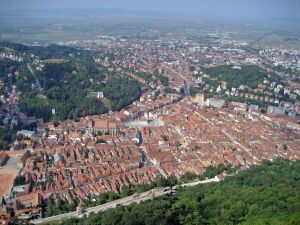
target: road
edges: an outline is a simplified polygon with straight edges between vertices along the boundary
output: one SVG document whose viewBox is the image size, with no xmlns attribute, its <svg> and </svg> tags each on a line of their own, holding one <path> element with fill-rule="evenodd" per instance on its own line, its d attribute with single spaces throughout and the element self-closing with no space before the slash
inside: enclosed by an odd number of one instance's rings
<svg viewBox="0 0 300 225">
<path fill-rule="evenodd" d="M 31 67 L 29 63 L 27 63 L 27 66 L 31 73 L 34 77 L 36 82 L 36 84 L 38 91 L 43 91 L 43 88 L 42 88 L 40 83 L 36 76 L 35 75 L 35 74 Z"/>
<path fill-rule="evenodd" d="M 129 205 L 133 203 L 137 203 L 138 204 L 144 201 L 153 199 L 153 198 L 165 195 L 171 193 L 171 189 L 172 188 L 168 187 L 161 188 L 156 188 L 146 192 L 138 194 L 134 194 L 134 195 L 123 198 L 101 205 L 85 209 L 85 213 L 79 216 L 78 216 L 76 211 L 45 218 L 31 221 L 31 223 L 35 224 L 39 224 L 58 221 L 73 217 L 76 218 L 80 218 L 84 215 L 90 216 L 89 215 L 91 212 L 96 213 L 120 206 L 124 206 Z M 174 189 L 176 189 L 179 187 L 187 187 L 196 186 L 194 185 L 209 183 L 213 182 L 217 182 L 220 180 L 216 178 L 211 178 L 213 179 L 208 179 L 206 180 L 193 182 L 175 186 Z"/>
<path fill-rule="evenodd" d="M 180 186 L 183 187 L 188 187 L 195 186 L 201 184 L 205 184 L 213 182 L 219 182 L 220 180 L 216 177 L 214 178 L 208 179 L 200 181 L 193 182 L 180 185 L 175 186 L 175 188 Z"/>
<path fill-rule="evenodd" d="M 173 69 L 168 69 L 172 71 L 174 71 L 172 72 L 176 74 L 184 80 L 184 91 L 186 96 L 190 96 L 190 88 L 189 84 L 188 79 L 177 71 L 176 71 Z"/>
<path fill-rule="evenodd" d="M 9 157 L 9 158 L 6 163 L 5 166 L 1 167 L 0 166 L 0 170 L 1 168 L 8 169 L 20 169 L 18 166 L 18 158 L 13 157 Z"/>
</svg>

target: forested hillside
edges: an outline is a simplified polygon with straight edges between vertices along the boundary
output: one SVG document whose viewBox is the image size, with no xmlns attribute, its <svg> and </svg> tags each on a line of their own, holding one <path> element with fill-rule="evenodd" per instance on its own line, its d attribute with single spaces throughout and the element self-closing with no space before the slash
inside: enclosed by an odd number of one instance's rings
<svg viewBox="0 0 300 225">
<path fill-rule="evenodd" d="M 173 196 L 167 196 L 143 203 L 138 205 L 134 204 L 127 207 L 120 207 L 103 212 L 105 213 L 94 214 L 87 218 L 79 219 L 70 219 L 63 222 L 66 225 L 91 225 L 95 224 L 102 225 L 200 225 L 208 224 L 223 225 L 238 224 L 249 225 L 254 224 L 295 225 L 300 224 L 300 161 L 291 162 L 283 159 L 278 159 L 273 162 L 266 161 L 260 166 L 252 167 L 248 170 L 227 178 L 222 182 L 202 185 L 177 191 Z"/>
<path fill-rule="evenodd" d="M 212 78 L 214 78 L 218 80 L 219 81 L 223 81 L 227 82 L 228 87 L 234 87 L 238 88 L 242 84 L 247 86 L 251 88 L 256 88 L 264 79 L 268 75 L 267 71 L 257 66 L 251 65 L 245 65 L 240 67 L 242 68 L 238 69 L 234 69 L 232 66 L 228 65 L 223 65 L 221 66 L 220 66 L 208 68 L 203 69 L 203 72 L 207 74 Z"/>
<path fill-rule="evenodd" d="M 50 45 L 45 47 L 39 46 L 27 46 L 19 44 L 0 42 L 0 48 L 8 49 L 8 51 L 22 52 L 24 56 L 24 61 L 20 62 L 4 59 L 0 61 L 0 83 L 5 87 L 0 90 L 8 93 L 13 85 L 16 85 L 18 91 L 22 91 L 19 104 L 20 110 L 30 116 L 42 117 L 45 121 L 54 120 L 76 119 L 83 116 L 90 115 L 96 115 L 108 112 L 110 106 L 112 110 L 119 110 L 129 105 L 139 97 L 141 93 L 141 89 L 140 85 L 137 81 L 123 77 L 118 74 L 109 71 L 104 67 L 94 62 L 93 57 L 93 52 L 80 50 L 64 46 L 54 45 Z M 103 92 L 105 98 L 110 102 L 109 107 L 103 103 L 103 99 L 96 99 L 97 92 Z M 55 115 L 52 113 L 55 108 Z M 104 78 L 108 79 L 103 82 Z M 18 71 L 17 75 L 14 73 Z"/>
</svg>

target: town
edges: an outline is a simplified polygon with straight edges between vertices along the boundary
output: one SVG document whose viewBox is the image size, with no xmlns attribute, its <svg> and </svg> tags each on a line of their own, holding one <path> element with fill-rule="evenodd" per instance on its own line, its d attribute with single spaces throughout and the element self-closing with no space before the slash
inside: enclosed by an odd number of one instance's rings
<svg viewBox="0 0 300 225">
<path fill-rule="evenodd" d="M 12 212 L 16 217 L 28 219 L 42 216 L 43 212 L 42 203 L 51 201 L 62 202 L 74 207 L 96 199 L 100 195 L 106 193 L 120 194 L 125 187 L 150 184 L 160 177 L 166 178 L 174 176 L 178 179 L 185 174 L 201 175 L 210 167 L 225 165 L 243 170 L 260 163 L 264 160 L 274 160 L 280 157 L 292 160 L 300 159 L 300 85 L 299 81 L 300 61 L 299 50 L 275 49 L 254 49 L 246 43 L 233 40 L 225 32 L 222 35 L 210 34 L 212 38 L 204 41 L 188 40 L 151 40 L 127 39 L 109 36 L 103 36 L 95 40 L 60 42 L 58 46 L 78 49 L 78 57 L 84 51 L 91 51 L 93 63 L 104 71 L 102 75 L 89 80 L 90 85 L 101 85 L 105 91 L 85 89 L 87 97 L 102 101 L 107 110 L 102 113 L 88 113 L 77 118 L 57 119 L 58 113 L 56 108 L 51 106 L 49 117 L 30 115 L 28 108 L 20 107 L 20 99 L 25 94 L 17 88 L 18 84 L 9 86 L 11 79 L 16 80 L 22 76 L 23 70 L 10 66 L 8 71 L 3 68 L 0 79 L 1 93 L 0 129 L 6 135 L 4 140 L 0 141 L 1 148 L 0 157 L 0 179 L 6 181 L 1 190 L 2 206 L 0 214 L 4 221 L 8 221 Z M 47 87 L 47 81 L 42 75 L 49 61 L 31 53 L 16 51 L 6 48 L 1 48 L 0 59 L 19 64 L 26 62 L 27 73 L 26 78 L 29 83 L 29 90 L 34 90 L 40 96 Z M 117 109 L 112 106 L 106 88 L 112 81 L 115 73 L 127 79 L 136 81 L 142 87 L 140 95 L 126 106 Z M 70 74 L 77 77 L 78 69 L 71 68 Z M 72 59 L 77 57 L 70 53 L 67 57 Z M 50 62 L 56 64 L 65 63 L 61 61 Z"/>
</svg>

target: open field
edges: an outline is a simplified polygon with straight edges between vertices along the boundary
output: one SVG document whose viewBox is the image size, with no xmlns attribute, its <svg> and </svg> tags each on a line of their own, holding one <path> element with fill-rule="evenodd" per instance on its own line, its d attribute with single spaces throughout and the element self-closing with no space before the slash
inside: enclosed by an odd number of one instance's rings
<svg viewBox="0 0 300 225">
<path fill-rule="evenodd" d="M 16 169 L 8 168 L 1 168 L 0 171 L 0 198 L 1 198 L 9 191 L 13 184 L 13 182 L 18 173 L 18 170 Z"/>
<path fill-rule="evenodd" d="M 254 46 L 263 47 L 267 46 L 272 47 L 294 48 L 298 49 L 300 45 L 299 21 L 295 21 L 292 25 L 287 24 L 283 21 L 266 21 L 259 23 L 257 22 L 221 23 L 217 21 L 213 22 L 209 22 L 204 19 L 186 20 L 182 20 L 179 24 L 175 18 L 127 17 L 107 17 L 103 16 L 97 17 L 49 17 L 30 16 L 26 17 L 0 17 L 0 41 L 9 41 L 29 43 L 53 43 L 78 40 L 93 40 L 102 35 L 109 35 L 126 38 L 127 37 L 141 39 L 168 39 L 172 38 L 181 39 L 206 39 L 208 34 L 213 34 L 219 36 L 226 35 L 228 38 L 243 42 L 247 42 Z"/>
<path fill-rule="evenodd" d="M 15 178 L 18 174 L 20 169 L 19 164 L 18 166 L 19 155 L 12 153 L 11 152 L 10 157 L 5 166 L 1 167 L 0 168 L 0 198 L 2 198 L 11 188 L 13 184 Z M 20 154 L 19 151 L 18 154 Z"/>
</svg>

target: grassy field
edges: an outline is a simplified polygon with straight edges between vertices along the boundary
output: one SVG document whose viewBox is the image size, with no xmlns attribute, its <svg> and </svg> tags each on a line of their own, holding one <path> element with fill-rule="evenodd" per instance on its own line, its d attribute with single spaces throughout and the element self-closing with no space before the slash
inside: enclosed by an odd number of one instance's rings
<svg viewBox="0 0 300 225">
<path fill-rule="evenodd" d="M 89 40 L 96 39 L 100 35 L 109 35 L 121 37 L 138 38 L 168 39 L 172 38 L 179 39 L 202 39 L 213 33 L 218 34 L 219 37 L 226 35 L 231 39 L 243 42 L 253 43 L 254 46 L 267 47 L 300 48 L 300 29 L 295 29 L 295 27 L 291 27 L 273 24 L 243 23 L 236 24 L 230 23 L 210 22 L 203 20 L 186 21 L 169 18 L 168 19 L 156 18 L 142 18 L 128 17 L 124 18 L 110 17 L 68 17 L 62 18 L 40 17 L 4 17 L 0 19 L 0 40 L 30 43 L 38 42 L 41 43 L 81 40 Z"/>
</svg>

